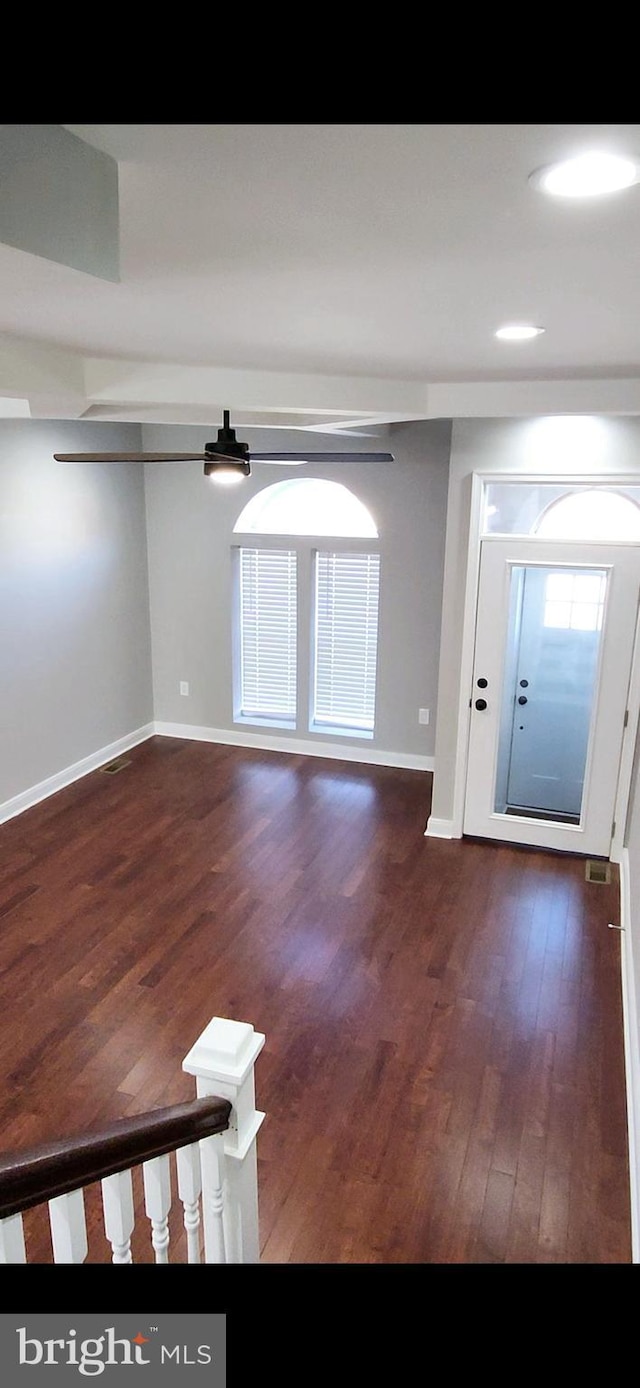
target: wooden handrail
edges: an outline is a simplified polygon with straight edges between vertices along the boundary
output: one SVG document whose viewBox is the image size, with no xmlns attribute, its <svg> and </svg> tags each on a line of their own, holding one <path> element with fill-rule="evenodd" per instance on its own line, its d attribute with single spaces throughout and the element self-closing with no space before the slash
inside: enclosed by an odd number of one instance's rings
<svg viewBox="0 0 640 1388">
<path fill-rule="evenodd" d="M 96 1133 L 85 1134 L 0 1157 L 0 1220 L 94 1182 L 227 1129 L 232 1106 L 229 1100 L 213 1097 L 197 1099 L 115 1122 L 109 1127 Z"/>
</svg>

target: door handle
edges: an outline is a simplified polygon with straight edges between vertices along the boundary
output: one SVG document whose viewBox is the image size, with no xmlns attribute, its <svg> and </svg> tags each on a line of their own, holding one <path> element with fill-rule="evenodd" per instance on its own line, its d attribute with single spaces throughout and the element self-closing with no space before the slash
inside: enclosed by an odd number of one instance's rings
<svg viewBox="0 0 640 1388">
<path fill-rule="evenodd" d="M 526 705 L 528 701 L 526 696 L 522 695 L 518 697 L 518 704 L 521 705 Z"/>
<path fill-rule="evenodd" d="M 475 702 L 475 706 L 478 711 L 484 711 L 487 707 L 487 701 L 482 698 L 478 698 Z"/>
</svg>

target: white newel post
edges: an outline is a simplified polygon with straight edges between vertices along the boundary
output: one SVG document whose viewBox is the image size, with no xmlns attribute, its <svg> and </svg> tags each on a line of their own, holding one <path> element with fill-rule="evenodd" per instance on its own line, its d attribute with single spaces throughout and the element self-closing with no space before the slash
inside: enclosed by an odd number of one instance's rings
<svg viewBox="0 0 640 1388">
<path fill-rule="evenodd" d="M 254 1064 L 265 1043 L 265 1035 L 255 1032 L 251 1024 L 214 1017 L 183 1060 L 183 1069 L 196 1077 L 197 1097 L 217 1096 L 231 1100 L 232 1106 L 229 1129 L 224 1135 L 225 1170 L 223 1223 L 226 1261 L 230 1263 L 258 1263 L 260 1253 L 258 1215 L 256 1136 L 265 1115 L 255 1109 Z M 201 1142 L 205 1261 L 217 1261 L 216 1246 L 220 1244 L 215 1212 L 216 1200 L 209 1200 L 209 1178 L 216 1187 L 218 1162 L 213 1162 L 214 1170 L 208 1171 L 207 1140 Z"/>
</svg>

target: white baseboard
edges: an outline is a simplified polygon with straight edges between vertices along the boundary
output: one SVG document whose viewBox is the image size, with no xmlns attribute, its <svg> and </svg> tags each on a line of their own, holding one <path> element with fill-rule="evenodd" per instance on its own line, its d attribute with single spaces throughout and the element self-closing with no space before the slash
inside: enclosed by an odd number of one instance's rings
<svg viewBox="0 0 640 1388">
<path fill-rule="evenodd" d="M 135 746 L 154 735 L 154 724 L 150 723 L 126 735 L 12 798 L 0 805 L 0 824 L 18 815 Z"/>
<path fill-rule="evenodd" d="M 640 1131 L 640 1059 L 637 1004 L 636 999 L 631 912 L 629 851 L 624 847 L 620 857 L 620 898 L 621 956 L 624 1040 L 627 1099 L 627 1117 L 630 1181 L 632 1261 L 636 1263 L 640 1262 L 640 1192 L 638 1182 L 638 1135 Z"/>
<path fill-rule="evenodd" d="M 0 805 L 0 824 L 20 814 L 142 742 L 155 735 L 297 753 L 307 755 L 426 771 L 434 771 L 434 757 L 383 751 L 371 748 L 357 748 L 329 742 L 325 744 L 257 733 L 161 722 L 154 722 L 143 726 L 95 752 L 12 798 Z"/>
<path fill-rule="evenodd" d="M 415 754 L 383 751 L 366 745 L 356 747 L 329 742 L 325 743 L 253 732 L 246 730 L 239 731 L 157 721 L 154 725 L 156 735 L 277 751 L 407 769 L 434 771 L 434 758 Z"/>
<path fill-rule="evenodd" d="M 435 818 L 431 815 L 428 819 L 425 831 L 425 836 L 450 839 L 458 836 L 454 834 L 454 825 L 452 820 Z"/>
</svg>

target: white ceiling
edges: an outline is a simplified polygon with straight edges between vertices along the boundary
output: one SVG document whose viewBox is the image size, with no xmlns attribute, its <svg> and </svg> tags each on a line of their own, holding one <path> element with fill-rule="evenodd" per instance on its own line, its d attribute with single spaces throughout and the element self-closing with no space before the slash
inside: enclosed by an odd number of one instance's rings
<svg viewBox="0 0 640 1388">
<path fill-rule="evenodd" d="M 590 202 L 553 201 L 534 189 L 527 177 L 538 166 L 594 146 L 640 155 L 640 125 L 241 125 L 67 125 L 67 130 L 119 160 L 121 281 L 115 285 L 5 245 L 0 246 L 0 389 L 4 410 L 51 416 L 217 423 L 223 406 L 244 424 L 329 424 L 451 415 L 591 411 L 640 413 L 640 187 Z M 544 326 L 547 332 L 530 343 L 504 343 L 493 336 L 500 323 L 523 319 Z"/>
</svg>

